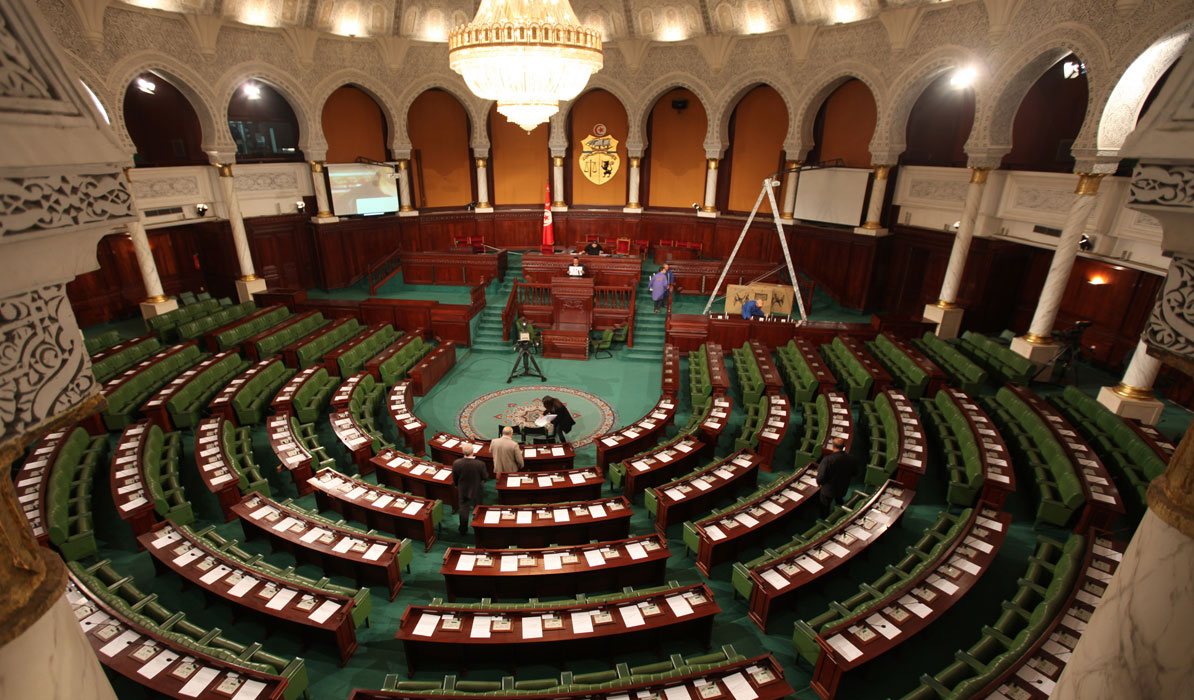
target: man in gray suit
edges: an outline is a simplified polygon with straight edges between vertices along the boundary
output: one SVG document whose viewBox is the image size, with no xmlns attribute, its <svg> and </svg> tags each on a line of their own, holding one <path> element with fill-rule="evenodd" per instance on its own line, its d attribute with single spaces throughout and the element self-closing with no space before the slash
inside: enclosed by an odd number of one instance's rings
<svg viewBox="0 0 1194 700">
<path fill-rule="evenodd" d="M 501 436 L 491 442 L 491 452 L 494 463 L 494 470 L 495 474 L 516 472 L 521 470 L 524 465 L 524 461 L 522 448 L 512 439 L 513 431 L 511 427 L 504 427 Z"/>
</svg>

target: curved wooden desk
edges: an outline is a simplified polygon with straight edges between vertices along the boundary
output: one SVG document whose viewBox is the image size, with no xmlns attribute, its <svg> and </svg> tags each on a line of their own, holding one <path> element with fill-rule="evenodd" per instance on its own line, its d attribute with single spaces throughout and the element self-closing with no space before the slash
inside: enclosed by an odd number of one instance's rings
<svg viewBox="0 0 1194 700">
<path fill-rule="evenodd" d="M 625 539 L 628 535 L 632 513 L 628 501 L 622 497 L 568 504 L 515 506 L 479 506 L 474 510 L 472 524 L 478 547 L 497 548 L 512 546 L 523 547 L 545 547 L 557 544 L 580 544 L 595 540 Z"/>
</svg>

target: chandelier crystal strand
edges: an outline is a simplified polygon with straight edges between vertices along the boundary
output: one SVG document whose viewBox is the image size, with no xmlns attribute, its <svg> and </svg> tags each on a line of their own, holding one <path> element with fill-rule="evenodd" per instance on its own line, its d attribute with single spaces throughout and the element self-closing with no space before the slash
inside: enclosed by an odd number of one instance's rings
<svg viewBox="0 0 1194 700">
<path fill-rule="evenodd" d="M 583 90 L 590 77 L 603 67 L 601 33 L 581 25 L 567 0 L 482 0 L 473 22 L 455 28 L 449 35 L 449 66 L 463 77 L 469 89 L 480 98 L 496 101 L 499 113 L 529 132 L 556 113 L 559 102 L 573 99 Z"/>
</svg>

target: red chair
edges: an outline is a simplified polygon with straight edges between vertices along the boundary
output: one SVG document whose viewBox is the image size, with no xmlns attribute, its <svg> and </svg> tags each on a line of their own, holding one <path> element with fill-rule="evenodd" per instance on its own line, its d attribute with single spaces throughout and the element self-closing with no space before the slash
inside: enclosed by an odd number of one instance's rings
<svg viewBox="0 0 1194 700">
<path fill-rule="evenodd" d="M 634 241 L 640 252 L 648 250 L 649 245 L 649 241 L 642 239 L 638 239 Z"/>
<path fill-rule="evenodd" d="M 600 237 L 595 234 L 586 234 L 585 239 L 586 243 L 595 242 L 600 242 Z"/>
<path fill-rule="evenodd" d="M 626 255 L 630 254 L 631 248 L 631 239 L 627 238 L 617 238 L 615 246 L 615 253 L 621 255 Z"/>
<path fill-rule="evenodd" d="M 663 247 L 672 247 L 673 243 L 672 239 L 662 239 L 657 243 Z"/>
</svg>

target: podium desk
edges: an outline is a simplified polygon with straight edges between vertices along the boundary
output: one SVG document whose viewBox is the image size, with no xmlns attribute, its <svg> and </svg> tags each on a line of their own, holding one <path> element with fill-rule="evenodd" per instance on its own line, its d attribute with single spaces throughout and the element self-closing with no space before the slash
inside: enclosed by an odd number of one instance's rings
<svg viewBox="0 0 1194 700">
<path fill-rule="evenodd" d="M 541 332 L 542 354 L 543 358 L 558 359 L 587 360 L 589 347 L 589 329 L 570 329 L 548 328 Z"/>
<path fill-rule="evenodd" d="M 557 544 L 581 544 L 596 540 L 613 540 L 627 538 L 629 531 L 629 524 L 632 513 L 627 500 L 623 497 L 550 505 L 504 506 L 480 505 L 474 510 L 472 524 L 477 546 L 486 548 L 519 547 L 545 547 Z"/>
<path fill-rule="evenodd" d="M 528 658 L 544 663 L 557 663 L 568 659 L 589 656 L 608 656 L 611 648 L 623 652 L 660 648 L 667 641 L 681 637 L 699 638 L 708 648 L 714 616 L 721 611 L 706 584 L 694 584 L 663 592 L 598 602 L 562 601 L 529 607 L 486 606 L 479 608 L 444 605 L 409 605 L 402 618 L 395 638 L 403 642 L 409 676 L 428 662 L 447 662 L 458 666 L 462 660 L 483 664 L 524 664 Z"/>
<path fill-rule="evenodd" d="M 371 459 L 379 482 L 391 488 L 423 498 L 441 501 L 455 510 L 458 504 L 458 493 L 451 477 L 451 468 L 446 465 L 423 459 L 394 450 L 386 449 Z"/>
<path fill-rule="evenodd" d="M 496 475 L 498 498 L 499 505 L 521 505 L 593 500 L 599 499 L 604 485 L 604 475 L 598 467 L 551 472 L 526 472 L 504 473 Z"/>
<path fill-rule="evenodd" d="M 320 510 L 331 510 L 350 520 L 365 523 L 368 527 L 399 537 L 404 537 L 423 542 L 427 552 L 436 539 L 433 512 L 436 504 L 434 500 L 396 492 L 330 469 L 324 469 L 308 481 L 314 489 L 316 500 Z"/>
<path fill-rule="evenodd" d="M 440 572 L 444 577 L 449 601 L 455 601 L 457 597 L 508 599 L 542 598 L 621 590 L 625 587 L 646 587 L 664 584 L 669 553 L 665 537 L 653 534 L 591 545 L 512 550 L 508 549 L 448 548 Z"/>
<path fill-rule="evenodd" d="M 312 563 L 330 574 L 338 574 L 352 578 L 360 585 L 381 585 L 386 587 L 391 601 L 403 585 L 398 560 L 401 543 L 393 539 L 369 535 L 311 518 L 306 512 L 252 493 L 233 508 L 248 539 L 259 537 L 269 540 L 273 549 L 290 552 L 299 562 Z"/>
<path fill-rule="evenodd" d="M 160 575 L 168 570 L 212 597 L 223 600 L 235 607 L 253 613 L 271 628 L 275 626 L 304 638 L 308 636 L 334 644 L 338 650 L 341 666 L 345 665 L 358 646 L 351 614 L 353 598 L 305 586 L 253 569 L 215 549 L 169 522 L 164 522 L 139 537 L 137 542 L 153 556 L 154 570 Z"/>
<path fill-rule="evenodd" d="M 528 252 L 522 256 L 522 275 L 527 281 L 535 283 L 554 283 L 554 278 L 565 277 L 573 257 L 579 257 L 586 272 L 586 279 L 600 286 L 639 286 L 642 270 L 642 259 L 636 256 L 597 256 L 557 254 L 547 254 Z"/>
</svg>

